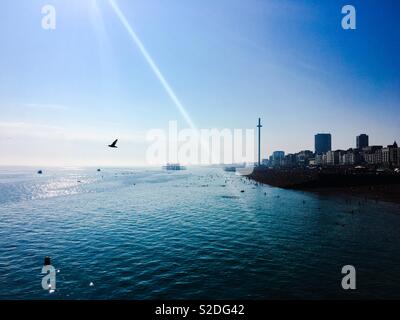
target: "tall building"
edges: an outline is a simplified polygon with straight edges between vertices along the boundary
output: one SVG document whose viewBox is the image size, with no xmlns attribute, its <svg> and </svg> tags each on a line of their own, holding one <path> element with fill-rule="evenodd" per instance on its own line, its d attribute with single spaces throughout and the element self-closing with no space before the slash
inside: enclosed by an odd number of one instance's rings
<svg viewBox="0 0 400 320">
<path fill-rule="evenodd" d="M 320 154 L 325 153 L 331 150 L 331 134 L 327 133 L 320 133 L 315 135 L 315 152 L 316 154 Z"/>
<path fill-rule="evenodd" d="M 283 151 L 274 151 L 272 157 L 273 155 L 273 159 L 276 160 L 280 160 L 284 158 L 285 154 L 285 152 Z"/>
<path fill-rule="evenodd" d="M 369 138 L 367 134 L 360 134 L 360 135 L 356 137 L 356 145 L 357 149 L 361 149 L 369 146 Z"/>
<path fill-rule="evenodd" d="M 285 152 L 283 151 L 274 151 L 272 155 L 272 165 L 275 166 L 279 166 L 283 164 L 283 161 L 285 156 Z"/>
</svg>

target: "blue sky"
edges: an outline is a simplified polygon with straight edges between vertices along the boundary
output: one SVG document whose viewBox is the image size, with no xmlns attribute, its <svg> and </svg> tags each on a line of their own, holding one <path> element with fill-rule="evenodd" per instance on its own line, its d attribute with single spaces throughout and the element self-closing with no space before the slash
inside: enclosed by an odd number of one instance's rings
<svg viewBox="0 0 400 320">
<path fill-rule="evenodd" d="M 355 136 L 360 133 L 369 133 L 371 144 L 388 144 L 400 139 L 399 113 L 400 91 L 400 20 L 398 16 L 400 5 L 397 1 L 237 0 L 150 0 L 142 1 L 114 0 L 198 128 L 254 128 L 259 116 L 263 118 L 262 151 L 264 157 L 274 150 L 296 151 L 313 148 L 314 133 L 331 132 L 333 148 L 347 148 L 355 145 Z M 68 165 L 145 165 L 146 133 L 151 128 L 167 128 L 168 120 L 177 120 L 180 128 L 187 128 L 187 124 L 107 0 L 38 1 L 8 0 L 0 3 L 0 132 L 1 164 Z M 341 7 L 347 4 L 355 5 L 357 15 L 357 30 L 341 29 Z M 43 30 L 41 26 L 41 7 L 47 4 L 54 5 L 57 15 L 56 30 Z M 118 153 L 103 148 L 115 138 L 121 138 Z"/>
</svg>

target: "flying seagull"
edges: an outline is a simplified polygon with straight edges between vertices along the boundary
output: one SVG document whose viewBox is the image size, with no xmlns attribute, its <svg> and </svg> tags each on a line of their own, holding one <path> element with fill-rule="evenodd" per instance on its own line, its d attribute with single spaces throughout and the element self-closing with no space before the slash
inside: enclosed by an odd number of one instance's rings
<svg viewBox="0 0 400 320">
<path fill-rule="evenodd" d="M 108 145 L 110 148 L 118 148 L 116 145 L 118 140 L 117 138 L 112 144 Z"/>
</svg>

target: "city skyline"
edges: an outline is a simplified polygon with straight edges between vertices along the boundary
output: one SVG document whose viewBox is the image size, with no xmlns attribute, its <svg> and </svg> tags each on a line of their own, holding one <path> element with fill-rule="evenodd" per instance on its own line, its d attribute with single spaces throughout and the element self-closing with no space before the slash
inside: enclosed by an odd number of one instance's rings
<svg viewBox="0 0 400 320">
<path fill-rule="evenodd" d="M 172 91 L 197 128 L 256 128 L 254 119 L 261 117 L 263 121 L 261 154 L 271 154 L 273 150 L 313 150 L 315 132 L 331 132 L 333 150 L 356 144 L 353 137 L 367 131 L 372 145 L 383 145 L 390 141 L 400 141 L 400 130 L 397 121 L 400 98 L 399 63 L 400 46 L 397 40 L 400 35 L 400 23 L 395 15 L 400 5 L 389 1 L 379 4 L 379 14 L 373 1 L 351 1 L 357 11 L 357 30 L 343 30 L 341 24 L 343 3 L 339 1 L 322 2 L 318 1 L 208 1 L 184 3 L 172 0 L 167 3 L 157 0 L 138 2 L 115 0 L 117 5 Z M 43 30 L 41 26 L 43 0 L 1 3 L 2 12 L 11 12 L 0 20 L 0 35 L 3 44 L 0 56 L 0 114 L 0 147 L 5 151 L 0 159 L 0 165 L 146 165 L 145 154 L 147 146 L 146 131 L 156 128 L 166 129 L 169 120 L 177 120 L 181 129 L 191 127 L 155 72 L 109 1 L 48 1 L 57 11 L 57 25 L 55 30 Z M 117 152 L 111 152 L 105 147 L 118 137 L 120 146 Z"/>
<path fill-rule="evenodd" d="M 345 151 L 353 149 L 362 149 L 365 147 L 381 147 L 390 146 L 397 143 L 397 140 L 393 140 L 392 142 L 388 142 L 381 144 L 370 144 L 369 141 L 370 136 L 368 134 L 364 133 L 360 133 L 359 135 L 355 136 L 355 141 L 354 145 L 349 145 L 342 148 L 333 148 L 330 143 L 330 147 L 325 151 L 319 153 L 325 153 L 328 151 Z M 308 149 L 301 149 L 301 148 L 296 151 L 292 152 L 285 152 L 287 151 L 283 149 L 277 150 L 272 150 L 270 154 L 268 154 L 266 159 L 269 157 L 274 155 L 274 153 L 279 152 L 284 152 L 284 155 L 293 154 L 295 154 L 304 151 L 310 151 L 314 153 L 314 154 L 318 154 L 316 145 L 316 141 L 314 141 L 314 148 Z M 366 144 L 360 148 L 357 144 L 358 142 L 358 138 L 361 137 L 366 137 Z M 316 133 L 314 137 L 315 137 L 322 134 L 323 135 L 329 135 L 329 139 L 333 139 L 330 133 L 326 132 L 324 133 Z M 263 157 L 263 155 L 260 156 Z"/>
</svg>

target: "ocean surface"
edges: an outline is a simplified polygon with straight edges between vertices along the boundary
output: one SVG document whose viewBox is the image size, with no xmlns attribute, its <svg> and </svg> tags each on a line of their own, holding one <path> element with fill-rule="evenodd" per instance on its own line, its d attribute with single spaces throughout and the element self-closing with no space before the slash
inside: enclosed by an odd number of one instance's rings
<svg viewBox="0 0 400 320">
<path fill-rule="evenodd" d="M 37 174 L 38 168 L 4 168 L 0 169 L 0 299 L 284 299 L 313 299 L 400 298 L 400 205 L 349 197 L 320 195 L 306 192 L 286 190 L 256 184 L 232 173 L 225 172 L 218 168 L 196 168 L 173 172 L 152 169 L 104 168 L 98 173 L 95 168 L 55 169 L 43 168 L 43 175 Z M 41 288 L 43 258 L 49 255 L 56 270 L 56 290 L 53 294 Z M 356 269 L 357 290 L 343 290 L 341 285 L 343 265 L 353 265 Z"/>
</svg>

